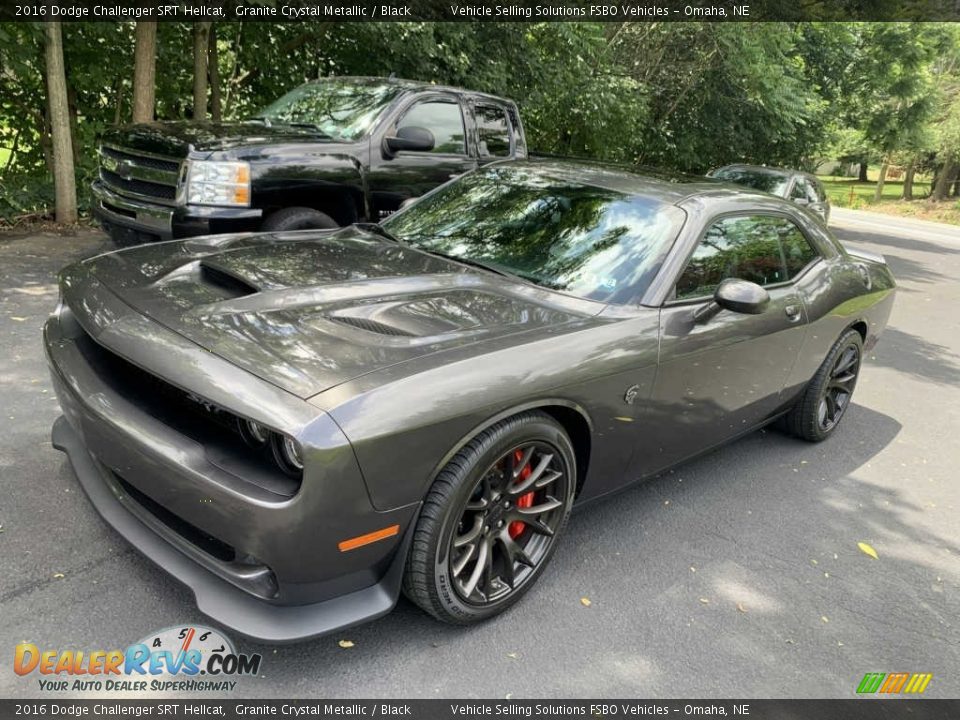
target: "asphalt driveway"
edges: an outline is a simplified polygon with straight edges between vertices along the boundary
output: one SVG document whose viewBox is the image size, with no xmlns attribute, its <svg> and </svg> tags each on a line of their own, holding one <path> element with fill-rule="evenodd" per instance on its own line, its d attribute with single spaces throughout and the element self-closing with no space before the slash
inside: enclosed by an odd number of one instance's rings
<svg viewBox="0 0 960 720">
<path fill-rule="evenodd" d="M 240 682 L 234 697 L 309 697 L 851 697 L 864 672 L 933 672 L 928 697 L 960 697 L 960 344 L 960 229 L 837 209 L 832 223 L 839 236 L 885 254 L 901 286 L 889 329 L 866 363 L 851 412 L 829 442 L 812 446 L 766 430 L 575 515 L 548 573 L 520 605 L 499 619 L 469 630 L 440 625 L 403 600 L 390 617 L 333 637 L 278 649 L 240 641 L 243 651 L 263 653 L 262 677 Z M 103 236 L 87 231 L 71 238 L 52 235 L 0 239 L 0 639 L 0 696 L 39 696 L 36 679 L 15 676 L 10 663 L 15 643 L 28 640 L 49 649 L 118 649 L 164 627 L 204 621 L 185 590 L 132 550 L 102 522 L 82 495 L 62 455 L 49 446 L 49 428 L 59 411 L 46 374 L 40 340 L 41 324 L 56 302 L 55 271 L 69 259 L 96 251 Z M 862 541 L 877 550 L 878 560 L 857 549 Z"/>
</svg>

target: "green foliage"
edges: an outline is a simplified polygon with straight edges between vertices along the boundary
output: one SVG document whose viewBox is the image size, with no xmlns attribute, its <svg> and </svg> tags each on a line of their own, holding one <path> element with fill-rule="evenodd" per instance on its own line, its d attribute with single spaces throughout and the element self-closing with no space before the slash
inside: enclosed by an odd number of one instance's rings
<svg viewBox="0 0 960 720">
<path fill-rule="evenodd" d="M 331 75 L 390 75 L 466 87 L 511 97 L 519 103 L 531 151 L 673 167 L 698 173 L 734 161 L 809 167 L 826 154 L 851 162 L 886 159 L 929 164 L 933 152 L 960 158 L 960 99 L 958 28 L 945 24 L 769 23 L 249 23 L 216 23 L 224 119 L 247 117 L 306 80 Z M 42 210 L 49 201 L 49 144 L 45 102 L 42 26 L 38 23 L 2 23 L 0 35 L 0 220 Z M 134 23 L 66 23 L 63 28 L 69 95 L 76 122 L 74 127 L 81 206 L 86 199 L 85 186 L 94 173 L 96 136 L 110 125 L 130 121 Z M 192 110 L 192 24 L 159 23 L 155 114 L 159 120 L 190 118 Z"/>
</svg>

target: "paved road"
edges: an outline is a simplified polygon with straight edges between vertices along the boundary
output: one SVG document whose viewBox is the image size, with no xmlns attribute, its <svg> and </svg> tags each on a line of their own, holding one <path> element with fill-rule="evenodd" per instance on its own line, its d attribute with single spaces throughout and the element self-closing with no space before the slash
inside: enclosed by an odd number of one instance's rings
<svg viewBox="0 0 960 720">
<path fill-rule="evenodd" d="M 238 696 L 390 697 L 505 696 L 789 697 L 848 696 L 866 671 L 933 671 L 928 697 L 960 697 L 960 486 L 955 469 L 960 460 L 960 229 L 837 210 L 837 234 L 885 253 L 902 286 L 890 327 L 866 367 L 852 409 L 834 439 L 816 447 L 764 431 L 575 516 L 550 570 L 522 604 L 502 618 L 471 630 L 441 626 L 404 601 L 382 621 L 334 637 L 278 649 L 241 642 L 244 650 L 264 653 L 263 677 L 241 683 Z M 0 240 L 0 332 L 6 341 L 0 359 L 0 524 L 0 696 L 37 694 L 36 680 L 14 677 L 9 661 L 14 643 L 27 639 L 49 647 L 92 649 L 122 647 L 158 628 L 202 621 L 187 592 L 131 550 L 97 518 L 47 437 L 58 411 L 47 381 L 39 340 L 41 322 L 56 302 L 53 273 L 66 260 L 97 248 L 100 235 Z M 857 542 L 868 542 L 880 553 L 877 561 L 858 551 Z M 353 640 L 354 648 L 341 649 L 339 639 Z"/>
</svg>

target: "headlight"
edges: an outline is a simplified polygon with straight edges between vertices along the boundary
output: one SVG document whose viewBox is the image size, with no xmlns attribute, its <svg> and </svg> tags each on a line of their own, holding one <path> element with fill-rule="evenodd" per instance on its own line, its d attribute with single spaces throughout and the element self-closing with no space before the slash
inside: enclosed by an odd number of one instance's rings
<svg viewBox="0 0 960 720">
<path fill-rule="evenodd" d="M 189 204 L 214 205 L 249 206 L 250 202 L 250 173 L 249 164 L 245 162 L 190 161 L 189 166 L 186 197 Z"/>
<path fill-rule="evenodd" d="M 250 446 L 255 448 L 262 447 L 268 442 L 271 433 L 267 428 L 253 421 L 242 419 L 238 419 L 238 424 L 240 433 L 245 442 Z"/>
<path fill-rule="evenodd" d="M 296 440 L 287 436 L 283 435 L 274 434 L 272 445 L 274 456 L 277 463 L 285 472 L 291 475 L 298 476 L 303 469 L 303 465 L 302 454 L 299 445 Z"/>
</svg>

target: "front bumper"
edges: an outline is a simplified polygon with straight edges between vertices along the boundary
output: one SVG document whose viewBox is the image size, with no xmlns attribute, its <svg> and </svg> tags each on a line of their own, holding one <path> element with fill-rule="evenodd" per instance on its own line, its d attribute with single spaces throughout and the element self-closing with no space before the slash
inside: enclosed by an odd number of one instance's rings
<svg viewBox="0 0 960 720">
<path fill-rule="evenodd" d="M 137 549 L 192 590 L 201 611 L 243 635 L 271 642 L 289 642 L 320 635 L 384 615 L 396 603 L 416 504 L 381 513 L 373 508 L 348 441 L 329 418 L 299 400 L 248 375 L 132 311 L 93 281 L 84 294 L 113 324 L 96 332 L 93 317 L 76 316 L 67 308 L 50 319 L 44 329 L 45 346 L 53 384 L 65 416 L 53 426 L 53 445 L 66 453 L 81 485 L 98 512 Z M 199 441 L 189 427 L 168 424 L 152 411 L 145 387 L 128 388 L 98 361 L 97 348 L 109 350 L 133 364 L 149 368 L 174 386 L 206 394 L 211 402 L 299 437 L 308 466 L 299 489 L 288 495 L 277 494 L 214 446 Z M 345 552 L 338 549 L 339 541 L 395 524 L 401 526 L 399 536 Z"/>
<path fill-rule="evenodd" d="M 90 501 L 103 519 L 148 558 L 192 591 L 199 610 L 214 620 L 250 638 L 273 643 L 293 642 L 323 635 L 348 627 L 373 620 L 390 612 L 397 602 L 402 580 L 404 562 L 412 535 L 411 529 L 406 532 L 386 573 L 375 585 L 310 605 L 281 606 L 268 604 L 242 591 L 211 573 L 185 555 L 139 518 L 123 501 L 124 493 L 86 450 L 80 437 L 62 415 L 53 425 L 52 445 L 67 454 L 77 478 Z"/>
<path fill-rule="evenodd" d="M 262 215 L 262 210 L 255 208 L 232 208 L 197 206 L 167 206 L 121 195 L 106 187 L 99 179 L 92 183 L 93 205 L 93 215 L 113 234 L 128 234 L 134 241 L 168 240 L 216 233 L 254 229 Z"/>
</svg>

